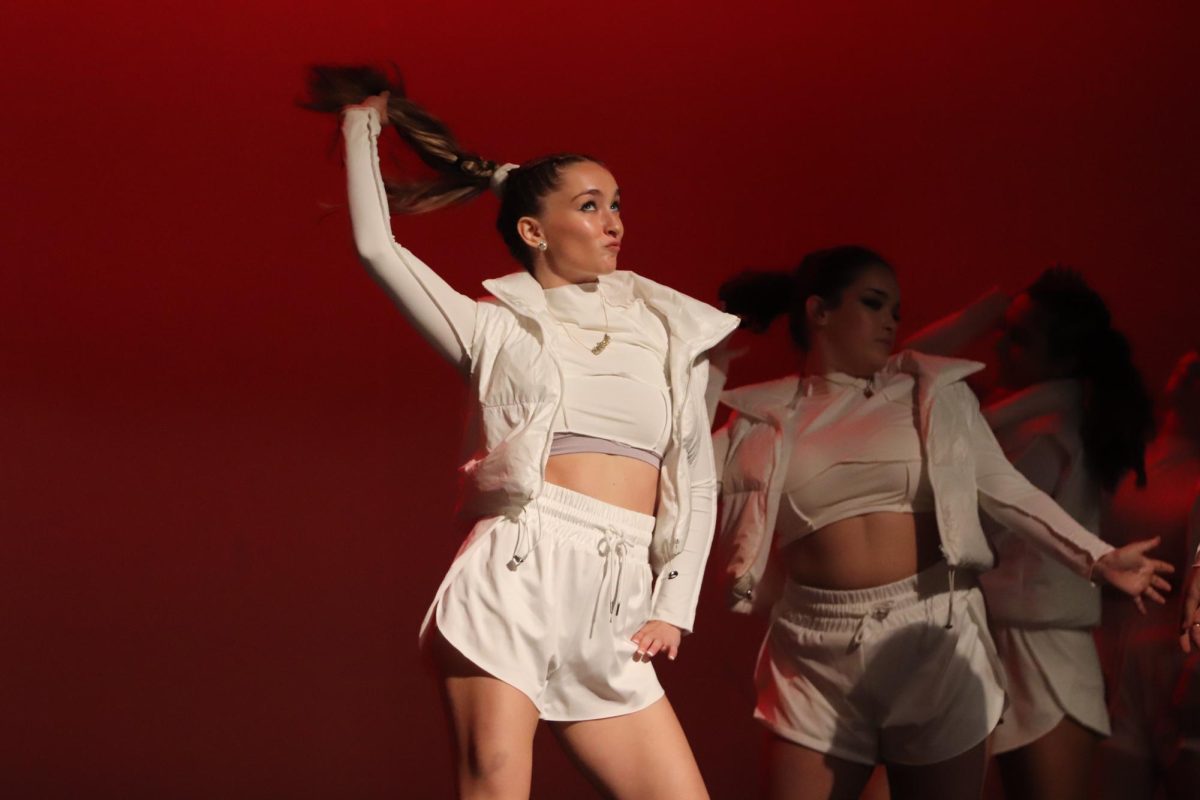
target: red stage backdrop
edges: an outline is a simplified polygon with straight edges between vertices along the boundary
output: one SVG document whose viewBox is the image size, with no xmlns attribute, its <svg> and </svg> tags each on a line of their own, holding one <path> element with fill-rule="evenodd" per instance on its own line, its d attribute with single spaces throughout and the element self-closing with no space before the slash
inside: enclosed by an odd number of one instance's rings
<svg viewBox="0 0 1200 800">
<path fill-rule="evenodd" d="M 457 543 L 448 535 L 462 394 L 450 369 L 436 359 L 355 262 L 331 120 L 294 109 L 308 63 L 394 60 L 404 69 L 412 94 L 451 124 L 466 145 L 494 159 L 519 161 L 550 150 L 577 149 L 605 158 L 622 184 L 628 237 L 621 264 L 710 300 L 722 278 L 743 267 L 788 267 L 811 248 L 856 241 L 878 248 L 900 268 L 907 326 L 918 327 L 996 283 L 1016 290 L 1055 260 L 1079 266 L 1106 295 L 1156 388 L 1177 353 L 1195 344 L 1200 187 L 1200 72 L 1194 66 L 1195 15 L 1129 4 L 757 3 L 343 2 L 333 3 L 8 3 L 0 36 L 5 114 L 0 312 L 0 793 L 7 797 L 171 798 L 444 797 L 450 793 L 450 764 L 439 700 L 416 655 L 416 627 Z M 762 623 L 729 616 L 710 590 L 679 661 L 660 670 L 716 798 L 746 798 L 757 783 L 759 733 L 751 721 L 750 672 Z M 493 231 L 494 198 L 469 207 L 395 222 L 397 237 L 464 291 L 513 268 Z M 545 732 L 537 749 L 535 796 L 556 797 L 588 791 Z M 739 367 L 738 382 L 762 378 L 791 368 L 782 333 Z"/>
</svg>

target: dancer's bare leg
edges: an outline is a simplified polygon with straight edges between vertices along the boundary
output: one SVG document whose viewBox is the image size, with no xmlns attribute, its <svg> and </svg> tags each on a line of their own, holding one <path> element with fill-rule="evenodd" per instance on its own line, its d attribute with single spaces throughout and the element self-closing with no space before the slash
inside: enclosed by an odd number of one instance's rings
<svg viewBox="0 0 1200 800">
<path fill-rule="evenodd" d="M 768 799 L 773 800 L 851 800 L 859 797 L 871 776 L 874 767 L 831 756 L 772 735 L 768 743 Z"/>
<path fill-rule="evenodd" d="M 570 754 L 602 793 L 621 800 L 704 800 L 708 794 L 693 754 L 671 705 L 665 697 L 639 711 L 602 719 L 552 724 L 555 732 Z"/>
<path fill-rule="evenodd" d="M 483 671 L 454 648 L 437 632 L 432 643 L 434 664 L 439 673 L 452 732 L 457 783 L 459 796 L 468 800 L 528 799 L 531 787 L 533 740 L 539 718 L 537 708 L 524 693 Z"/>
</svg>

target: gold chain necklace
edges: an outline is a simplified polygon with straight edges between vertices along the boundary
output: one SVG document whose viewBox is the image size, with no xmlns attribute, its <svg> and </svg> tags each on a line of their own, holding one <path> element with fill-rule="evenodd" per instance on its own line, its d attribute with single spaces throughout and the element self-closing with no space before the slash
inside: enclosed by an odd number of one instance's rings
<svg viewBox="0 0 1200 800">
<path fill-rule="evenodd" d="M 589 346 L 580 341 L 575 337 L 571 333 L 564 322 L 560 319 L 551 311 L 547 309 L 548 312 L 562 328 L 564 332 L 570 339 L 596 356 L 598 356 L 605 350 L 612 340 L 609 331 L 610 326 L 607 314 L 607 304 L 601 294 L 601 301 L 605 322 L 605 331 L 603 337 L 598 343 L 593 346 Z"/>
</svg>

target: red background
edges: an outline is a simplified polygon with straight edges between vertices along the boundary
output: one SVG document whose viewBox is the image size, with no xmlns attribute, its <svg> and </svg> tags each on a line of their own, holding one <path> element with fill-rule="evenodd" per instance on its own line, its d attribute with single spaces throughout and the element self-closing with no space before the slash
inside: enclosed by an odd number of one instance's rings
<svg viewBox="0 0 1200 800">
<path fill-rule="evenodd" d="M 449 758 L 438 698 L 415 653 L 416 627 L 457 543 L 448 536 L 461 396 L 454 376 L 422 344 L 355 262 L 343 208 L 340 164 L 330 153 L 334 121 L 294 109 L 307 63 L 396 60 L 416 97 L 451 124 L 465 144 L 495 159 L 519 161 L 549 150 L 578 149 L 604 157 L 622 183 L 628 236 L 622 264 L 709 300 L 721 279 L 740 267 L 787 267 L 809 248 L 854 240 L 879 248 L 900 268 L 907 326 L 919 326 L 996 283 L 1015 290 L 1056 259 L 1076 265 L 1106 294 L 1154 387 L 1183 348 L 1196 345 L 1194 268 L 1200 261 L 1200 72 L 1193 61 L 1197 18 L 1131 4 L 835 3 L 592 3 L 342 2 L 336 3 L 8 3 L 0 38 L 4 93 L 0 299 L 0 777 L 7 797 L 440 797 L 449 794 Z M 761 626 L 730 616 L 709 592 L 680 661 L 660 670 L 716 797 L 751 795 L 758 755 L 748 676 Z M 398 237 L 465 291 L 512 268 L 491 228 L 495 201 L 394 223 Z M 536 754 L 535 795 L 559 797 L 584 785 L 544 732 Z M 741 365 L 741 381 L 789 369 L 780 336 Z"/>
</svg>

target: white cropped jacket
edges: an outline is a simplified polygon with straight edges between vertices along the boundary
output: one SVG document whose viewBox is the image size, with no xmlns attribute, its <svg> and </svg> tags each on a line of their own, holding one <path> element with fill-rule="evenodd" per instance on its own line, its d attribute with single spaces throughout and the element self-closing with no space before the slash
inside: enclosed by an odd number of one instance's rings
<svg viewBox="0 0 1200 800">
<path fill-rule="evenodd" d="M 983 367 L 977 362 L 931 356 L 907 350 L 892 356 L 891 368 L 913 375 L 917 384 L 920 437 L 935 498 L 935 509 L 943 555 L 950 568 L 982 571 L 991 567 L 994 559 L 980 522 L 980 508 L 1008 529 L 1025 536 L 1079 575 L 1089 576 L 1095 561 L 1114 549 L 1078 524 L 1045 494 L 1033 486 L 1009 463 L 980 412 L 978 401 L 963 379 Z M 803 458 L 802 431 L 796 430 L 797 411 L 805 401 L 796 375 L 724 392 L 720 399 L 736 413 L 714 437 L 721 488 L 721 511 L 718 527 L 734 610 L 744 612 L 769 608 L 776 598 L 775 579 L 761 585 L 768 568 L 782 484 L 790 458 Z M 801 448 L 793 448 L 800 436 Z"/>
</svg>

